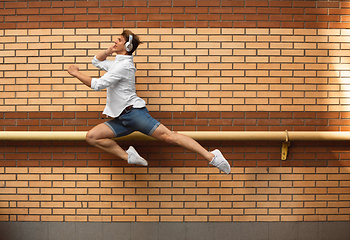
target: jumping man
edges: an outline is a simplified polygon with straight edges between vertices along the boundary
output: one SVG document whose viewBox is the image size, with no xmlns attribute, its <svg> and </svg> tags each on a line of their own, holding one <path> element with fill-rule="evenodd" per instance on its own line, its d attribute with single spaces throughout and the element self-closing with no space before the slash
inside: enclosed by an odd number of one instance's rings
<svg viewBox="0 0 350 240">
<path fill-rule="evenodd" d="M 92 78 L 81 73 L 76 65 L 71 65 L 68 70 L 69 74 L 78 79 L 84 84 L 96 91 L 99 91 L 107 88 L 107 96 L 106 105 L 103 113 L 114 119 L 100 124 L 91 129 L 86 135 L 86 139 L 89 144 L 112 154 L 132 164 L 147 166 L 148 162 L 138 154 L 132 146 L 125 152 L 112 138 L 125 136 L 135 131 L 139 131 L 156 139 L 171 144 L 180 146 L 204 157 L 208 162 L 227 174 L 231 173 L 231 167 L 220 151 L 216 150 L 209 152 L 193 139 L 187 136 L 173 132 L 149 115 L 145 101 L 137 96 L 135 86 L 135 75 L 136 69 L 134 65 L 132 52 L 133 53 L 141 43 L 139 37 L 128 30 L 124 30 L 111 47 L 94 56 L 92 63 L 94 66 L 106 72 L 101 78 Z M 115 61 L 106 60 L 106 57 L 116 53 Z"/>
</svg>

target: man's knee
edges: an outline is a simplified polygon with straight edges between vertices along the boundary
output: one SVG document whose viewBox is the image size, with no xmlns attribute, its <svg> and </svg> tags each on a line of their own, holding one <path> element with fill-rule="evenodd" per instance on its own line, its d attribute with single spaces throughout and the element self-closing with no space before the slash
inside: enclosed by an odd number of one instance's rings
<svg viewBox="0 0 350 240">
<path fill-rule="evenodd" d="M 94 133 L 92 132 L 94 131 L 89 131 L 86 135 L 86 140 L 90 145 L 95 146 L 96 144 L 97 138 L 96 138 Z"/>
</svg>

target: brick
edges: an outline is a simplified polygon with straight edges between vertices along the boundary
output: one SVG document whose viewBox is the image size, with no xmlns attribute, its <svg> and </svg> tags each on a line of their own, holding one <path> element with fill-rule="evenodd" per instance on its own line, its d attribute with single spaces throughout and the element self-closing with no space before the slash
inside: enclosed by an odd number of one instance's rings
<svg viewBox="0 0 350 240">
<path fill-rule="evenodd" d="M 328 8 L 326 7 L 339 8 L 339 3 L 317 2 L 318 9 L 313 9 L 315 2 L 268 1 L 270 7 L 256 7 L 261 4 L 266 6 L 267 1 L 255 2 L 256 1 L 247 2 L 248 6 L 254 8 L 244 8 L 245 1 L 222 1 L 222 7 L 209 7 L 205 4 L 203 9 L 196 9 L 196 1 L 189 1 L 173 2 L 174 6 L 172 8 L 169 1 L 156 1 L 148 3 L 155 6 L 148 9 L 140 7 L 136 11 L 143 14 L 153 12 L 160 15 L 153 17 L 168 17 L 168 14 L 179 14 L 179 21 L 182 15 L 193 20 L 195 13 L 189 15 L 183 13 L 186 11 L 204 11 L 203 15 L 197 15 L 201 18 L 205 18 L 218 17 L 214 14 L 226 13 L 221 15 L 222 23 L 207 22 L 201 23 L 186 22 L 181 24 L 188 27 L 185 33 L 182 28 L 174 29 L 168 29 L 162 27 L 177 23 L 167 23 L 157 22 L 151 23 L 155 29 L 145 29 L 150 32 L 149 40 L 152 42 L 164 41 L 170 43 L 169 48 L 160 48 L 156 51 L 150 51 L 146 50 L 148 46 L 137 51 L 140 63 L 144 64 L 155 63 L 162 63 L 161 67 L 171 71 L 166 77 L 160 76 L 149 77 L 149 75 L 162 73 L 149 72 L 146 66 L 144 71 L 138 72 L 138 88 L 143 91 L 143 95 L 150 104 L 149 108 L 157 111 L 165 109 L 169 115 L 161 117 L 166 124 L 173 125 L 171 129 L 186 129 L 203 130 L 212 126 L 199 126 L 201 121 L 193 120 L 191 114 L 187 117 L 186 121 L 174 121 L 174 117 L 172 111 L 180 109 L 183 110 L 198 111 L 193 117 L 199 116 L 198 113 L 202 114 L 207 120 L 203 122 L 214 123 L 218 130 L 230 129 L 239 130 L 259 129 L 257 127 L 265 127 L 270 130 L 275 129 L 282 129 L 285 125 L 289 130 L 308 129 L 320 130 L 323 129 L 327 130 L 334 129 L 337 131 L 346 129 L 346 121 L 329 121 L 328 116 L 319 114 L 312 116 L 306 116 L 294 114 L 290 117 L 291 111 L 303 111 L 303 114 L 307 114 L 309 110 L 318 111 L 331 111 L 327 113 L 337 114 L 338 108 L 345 112 L 347 107 L 337 108 L 331 105 L 348 104 L 343 91 L 347 90 L 346 85 L 340 86 L 348 75 L 346 71 L 348 62 L 346 58 L 348 46 L 346 43 L 348 32 L 344 30 L 336 29 L 316 29 L 324 26 L 328 27 L 327 22 L 319 23 L 324 21 L 347 21 L 346 15 L 339 19 L 339 15 L 331 14 L 342 11 L 330 11 L 331 15 L 327 15 L 327 9 L 321 9 L 318 7 Z M 53 126 L 49 129 L 66 129 L 75 130 L 79 129 L 102 122 L 98 116 L 90 117 L 89 122 L 84 122 L 76 121 L 75 112 L 66 118 L 75 119 L 72 121 L 66 121 L 61 118 L 57 119 L 57 112 L 52 112 L 51 103 L 59 104 L 56 109 L 61 110 L 77 111 L 74 109 L 84 109 L 84 106 L 71 106 L 74 104 L 83 105 L 88 94 L 93 103 L 104 102 L 104 95 L 100 93 L 87 92 L 80 86 L 75 87 L 75 82 L 60 73 L 61 68 L 56 64 L 59 63 L 77 61 L 85 69 L 90 69 L 85 64 L 91 60 L 91 56 L 96 51 L 93 49 L 88 51 L 76 52 L 70 51 L 77 42 L 87 41 L 87 33 L 89 36 L 89 41 L 94 42 L 99 42 L 98 39 L 92 39 L 89 35 L 96 36 L 101 32 L 104 36 L 108 36 L 110 33 L 102 29 L 94 28 L 94 23 L 78 23 L 64 23 L 65 29 L 49 29 L 53 27 L 64 26 L 59 21 L 57 26 L 49 22 L 40 25 L 40 27 L 47 27 L 47 29 L 31 29 L 27 30 L 23 29 L 5 30 L 0 31 L 0 35 L 6 36 L 7 41 L 12 44 L 14 37 L 17 37 L 17 42 L 27 44 L 24 39 L 28 39 L 30 43 L 28 46 L 34 50 L 38 48 L 44 48 L 49 49 L 49 45 L 61 51 L 49 53 L 34 51 L 25 51 L 28 45 L 22 50 L 12 49 L 3 51 L 3 57 L 0 61 L 8 65 L 13 64 L 17 64 L 17 68 L 24 64 L 27 59 L 29 64 L 23 73 L 10 72 L 0 73 L 1 76 L 14 78 L 2 89 L 11 94 L 3 96 L 3 100 L 0 100 L 0 104 L 13 105 L 2 108 L 7 115 L 9 109 L 20 111 L 28 111 L 28 109 L 37 109 L 35 113 L 41 110 L 42 116 L 25 115 L 24 119 L 30 123 L 34 119 L 41 120 L 32 125 L 25 124 L 25 121 L 20 122 L 21 128 L 16 127 L 14 123 L 4 122 L 4 129 L 8 130 L 12 127 L 25 130 Z M 326 167 L 328 168 L 317 168 L 316 179 L 312 179 L 314 173 L 310 173 L 288 172 L 282 172 L 278 174 L 296 174 L 298 181 L 294 179 L 286 180 L 281 182 L 269 180 L 269 187 L 280 186 L 286 187 L 282 191 L 288 195 L 288 188 L 294 186 L 293 193 L 298 193 L 305 188 L 305 194 L 311 194 L 326 195 L 325 189 L 329 183 L 332 188 L 332 183 L 324 182 L 324 173 L 329 173 L 338 174 L 337 168 Z M 69 154 L 75 153 L 72 146 L 69 150 L 66 146 L 64 154 L 60 155 L 55 154 L 51 157 L 58 160 L 42 160 L 45 158 L 51 158 L 50 154 L 47 154 L 47 150 L 39 154 L 35 153 L 30 153 L 26 156 L 22 155 L 16 155 L 24 161 L 18 161 L 17 164 L 30 164 L 25 157 L 40 159 L 40 166 L 63 166 L 63 162 L 67 165 L 77 165 L 76 158 L 89 158 L 89 166 L 103 164 L 99 161 L 92 161 L 98 156 L 109 160 L 105 161 L 110 165 L 111 157 L 106 155 L 101 155 L 90 148 L 91 154 L 86 155 L 86 150 L 79 149 L 79 154 L 74 156 Z M 338 163 L 334 162 L 337 158 L 331 154 L 324 152 L 315 155 L 303 154 L 310 160 L 295 160 L 303 158 L 300 152 L 296 154 L 290 155 L 291 161 L 280 163 L 277 160 L 278 165 L 272 165 L 277 167 L 281 164 L 288 169 L 292 166 L 300 164 L 303 166 L 338 166 L 341 164 L 347 164 L 348 155 L 344 154 L 339 155 L 342 161 Z M 63 2 L 59 5 L 54 2 L 52 6 L 58 8 L 55 10 L 50 10 L 54 20 L 60 21 L 59 16 L 63 6 L 65 14 L 72 15 L 77 14 L 79 20 L 88 21 L 86 14 L 89 8 L 97 13 L 102 13 L 105 9 L 97 9 L 98 4 L 96 1 L 80 7 L 75 10 L 71 2 Z M 256 155 L 247 153 L 235 153 L 232 157 L 239 157 L 242 162 L 236 161 L 237 165 L 241 164 L 257 166 L 266 166 L 271 163 L 274 158 L 279 158 L 279 153 L 269 152 L 268 155 L 271 160 L 266 161 L 262 159 L 256 160 L 249 161 L 249 159 L 258 157 Z M 269 114 L 280 113 L 282 114 L 272 121 L 267 119 L 271 115 L 262 117 L 252 122 L 239 112 L 234 115 L 230 112 L 237 109 L 244 111 L 250 110 L 259 110 L 269 112 Z M 38 11 L 37 4 L 42 4 L 40 8 L 49 9 L 49 4 L 44 2 L 32 3 L 32 9 L 22 8 L 12 12 L 12 14 L 16 13 L 25 17 L 28 13 L 31 20 L 36 21 L 35 16 Z M 276 21 L 277 25 L 265 25 L 265 28 L 271 29 L 248 29 L 239 28 L 232 29 L 231 26 L 260 27 L 267 23 L 260 20 L 256 13 L 261 14 L 277 14 L 276 16 L 270 15 L 271 20 Z M 184 175 L 176 176 L 171 179 L 170 172 L 166 172 L 170 175 L 160 175 L 159 178 L 169 178 L 174 186 L 194 188 L 193 183 L 200 184 L 195 179 L 186 185 L 182 182 Z M 301 27 L 302 25 L 298 23 L 292 23 L 291 19 L 298 21 L 305 21 L 309 20 L 314 21 L 316 13 L 318 16 L 318 23 L 304 23 L 303 28 L 311 27 L 314 29 L 281 29 L 280 26 L 288 26 Z M 60 179 L 52 183 L 53 180 L 43 181 L 40 185 L 38 181 L 29 182 L 29 186 L 35 188 L 41 187 L 46 188 L 51 188 L 53 183 L 57 187 Z M 99 6 L 108 7 L 113 6 L 114 13 L 125 11 L 120 2 L 101 2 Z M 213 50 L 208 50 L 212 43 L 220 42 L 220 35 L 227 35 L 216 50 L 223 48 L 222 52 Z M 168 158 L 177 159 L 176 164 L 184 165 L 182 154 L 174 153 Z M 342 181 L 340 186 L 348 186 L 347 180 L 339 176 L 339 180 L 331 175 L 329 181 Z M 327 221 L 327 217 L 319 217 L 304 216 L 304 221 L 317 220 Z M 208 42 L 211 44 L 201 44 L 200 47 L 207 45 L 203 53 L 195 49 L 199 42 Z M 170 105 L 160 106 L 158 100 L 161 94 L 166 96 L 165 102 Z M 209 116 L 205 117 L 205 113 L 209 111 L 222 111 L 219 116 Z M 222 24 L 230 24 L 229 29 L 222 29 L 206 28 L 209 27 L 220 26 Z M 220 118 L 235 119 L 233 123 L 238 125 L 233 126 L 229 124 L 225 126 L 226 122 Z M 246 18 L 252 20 L 258 20 L 258 22 L 248 23 L 231 22 L 234 21 L 242 21 Z M 38 43 L 38 36 L 44 36 L 45 45 L 31 44 Z M 228 187 L 242 187 L 242 180 L 231 185 L 222 185 Z M 72 27 L 92 27 L 91 32 L 86 32 L 86 29 L 68 29 Z M 247 66 L 254 66 L 253 70 L 267 70 L 267 72 L 256 72 L 248 71 Z M 30 70 L 34 68 L 38 69 L 36 64 L 42 64 L 39 69 L 46 70 L 38 73 Z M 124 219 L 128 221 L 136 221 L 135 217 L 129 218 L 113 218 L 113 221 Z M 83 215 L 81 218 L 75 218 L 79 221 L 87 221 L 93 219 Z M 101 106 L 91 106 L 88 110 L 102 111 Z M 135 6 L 129 8 L 127 14 L 135 14 L 136 10 Z M 100 15 L 102 21 L 111 21 L 116 20 L 105 16 Z M 254 52 L 246 51 L 247 47 L 260 48 L 259 50 Z M 24 108 L 18 105 L 22 100 L 25 104 L 29 103 L 30 107 Z M 220 219 L 214 216 L 206 217 L 206 220 L 216 221 Z M 233 10 L 232 6 L 239 7 L 235 10 L 243 13 L 232 15 Z M 238 71 L 232 71 L 233 63 L 241 67 Z M 289 221 L 301 217 L 289 218 L 283 215 L 283 221 Z M 70 188 L 70 184 L 74 184 L 74 180 L 65 182 L 65 187 Z M 78 90 L 76 101 L 72 101 L 74 91 Z M 337 193 L 343 191 L 336 188 L 329 189 L 332 192 Z M 260 216 L 255 220 L 261 221 L 275 218 L 264 218 Z M 107 45 L 110 39 L 104 38 L 102 46 Z M 192 44 L 177 44 L 185 39 Z M 21 92 L 22 95 L 17 97 L 19 101 L 15 101 L 16 92 Z M 167 161 L 168 166 L 176 166 L 175 162 Z M 64 80 L 66 84 L 72 85 L 67 88 L 61 86 Z M 203 170 L 201 174 L 216 174 L 216 172 L 211 172 L 207 172 Z M 100 179 L 97 177 L 93 184 L 100 180 L 106 180 L 102 175 Z M 304 174 L 304 179 L 299 181 L 298 174 Z M 55 120 L 51 122 L 51 116 L 44 116 L 50 112 Z M 184 221 L 183 217 L 178 218 L 174 218 L 174 221 Z M 166 89 L 157 86 L 160 82 L 165 85 Z M 97 189 L 91 189 L 92 193 L 100 194 Z M 192 71 L 177 71 L 184 67 Z M 46 173 L 42 172 L 44 179 L 48 177 L 44 174 L 52 175 L 50 172 Z M 153 187 L 158 187 L 169 188 L 168 184 Z M 243 196 L 238 196 L 234 200 L 243 200 Z M 180 36 L 173 39 L 171 37 L 172 33 Z M 244 12 L 253 12 L 253 14 L 244 16 Z M 28 194 L 22 188 L 17 191 L 26 194 Z M 95 220 L 104 221 L 104 218 L 95 217 Z M 210 71 L 197 71 L 209 69 L 210 70 L 220 70 L 216 72 Z M 283 16 L 277 15 L 281 11 L 287 14 Z M 36 173 L 31 172 L 33 178 L 37 179 Z M 61 101 L 62 96 L 65 96 L 68 101 Z M 148 91 L 149 87 L 159 90 L 153 91 Z M 21 152 L 26 151 L 25 148 L 17 148 Z M 260 193 L 265 193 L 266 189 L 259 189 Z M 282 24 L 278 21 L 286 21 L 291 23 Z M 271 106 L 264 105 L 262 101 L 266 101 Z M 314 150 L 304 148 L 306 153 Z M 206 99 L 202 99 L 203 96 L 212 98 L 212 100 Z M 260 146 L 256 151 L 265 151 Z M 60 154 L 63 152 L 62 148 L 56 151 Z M 266 158 L 265 154 L 259 154 L 261 158 Z M 141 5 L 145 3 L 138 2 L 133 5 Z M 16 83 L 17 87 L 7 87 Z M 158 216 L 161 212 L 151 212 Z M 264 175 L 258 174 L 259 178 L 264 178 Z M 75 219 L 64 217 L 67 221 Z M 38 26 L 36 22 L 35 25 L 28 25 L 28 27 Z M 100 47 L 95 45 L 88 47 L 98 48 Z M 303 74 L 304 70 L 313 70 Z M 311 119 L 298 121 L 306 117 Z M 61 126 L 70 122 L 70 126 Z M 245 193 L 241 190 L 237 190 L 237 193 Z M 268 194 L 273 194 L 275 190 L 271 190 Z M 136 23 L 140 30 L 141 23 Z M 107 181 L 105 186 L 112 186 Z M 22 214 L 17 219 L 24 219 Z M 60 37 L 55 40 L 52 35 Z M 134 26 L 137 26 L 133 23 L 125 23 Z M 238 56 L 229 57 L 232 53 Z M 77 118 L 86 119 L 83 115 Z M 302 9 L 304 14 L 298 15 Z M 38 57 L 42 53 L 48 55 Z M 339 115 L 331 118 L 339 119 Z M 13 159 L 13 155 L 1 155 L 8 156 Z M 82 161 L 80 162 L 86 165 L 88 162 Z M 315 190 L 311 188 L 316 187 L 322 187 Z M 185 164 L 193 165 L 192 161 Z M 277 126 L 280 120 L 282 126 Z M 171 201 L 171 198 L 166 197 L 166 200 Z M 171 50 L 174 46 L 179 49 Z M 338 24 L 333 26 L 339 27 L 342 25 Z M 27 81 L 31 82 L 27 88 Z M 35 162 L 31 162 L 39 165 L 39 161 Z M 158 160 L 153 163 L 159 165 Z M 23 89 L 17 88 L 20 84 Z M 320 159 L 316 162 L 311 159 Z M 299 104 L 299 106 L 293 106 L 292 104 Z M 216 195 L 213 199 L 218 201 Z M 152 25 L 147 26 L 146 24 L 142 27 L 149 27 Z M 45 19 L 48 16 L 45 11 Z M 18 25 L 23 28 L 26 25 Z M 232 43 L 226 42 L 231 40 L 233 39 Z M 8 48 L 12 45 L 4 45 Z M 301 51 L 295 51 L 297 47 Z M 199 102 L 202 106 L 196 106 Z M 288 119 L 288 121 L 281 121 L 283 119 Z M 201 183 L 201 187 L 207 187 Z M 118 189 L 124 187 L 118 185 Z M 210 186 L 214 188 L 218 188 L 218 186 Z M 145 222 L 151 219 L 145 218 Z M 212 72 L 216 75 L 211 77 Z M 39 96 L 44 99 L 38 100 Z M 114 180 L 119 177 L 113 176 Z M 299 210 L 298 215 L 303 213 Z M 264 43 L 260 45 L 255 42 Z M 143 32 L 145 36 L 148 32 Z M 242 65 L 244 64 L 254 64 L 252 65 Z M 148 81 L 153 81 L 150 85 Z M 155 196 L 152 200 L 157 200 Z M 226 217 L 221 220 L 226 221 Z M 283 207 L 288 208 L 287 204 Z M 193 7 L 193 9 L 184 7 Z M 298 14 L 293 17 L 292 14 Z M 267 15 L 261 17 L 264 19 Z M 181 126 L 185 124 L 190 126 Z M 166 151 L 163 149 L 157 151 Z M 210 175 L 208 179 L 212 180 Z M 103 199 L 109 199 L 104 196 Z M 259 83 L 258 87 L 254 86 Z M 222 103 L 221 107 L 217 106 Z M 178 189 L 173 192 L 177 193 Z M 344 2 L 342 6 L 346 6 Z M 280 7 L 284 9 L 280 11 Z M 11 14 L 11 10 L 7 14 Z M 331 126 L 327 126 L 329 122 Z M 144 199 L 144 195 L 140 198 Z M 280 220 L 278 216 L 276 220 Z M 242 121 L 237 121 L 237 118 Z M 161 220 L 166 219 L 161 217 Z M 96 19 L 97 15 L 93 17 Z M 70 44 L 63 44 L 69 42 Z M 32 92 L 27 93 L 28 90 Z M 231 99 L 233 95 L 235 98 Z M 320 106 L 313 106 L 316 104 Z M 226 181 L 222 179 L 219 181 Z M 33 189 L 34 192 L 38 190 Z M 192 220 L 196 218 L 189 218 Z"/>
</svg>

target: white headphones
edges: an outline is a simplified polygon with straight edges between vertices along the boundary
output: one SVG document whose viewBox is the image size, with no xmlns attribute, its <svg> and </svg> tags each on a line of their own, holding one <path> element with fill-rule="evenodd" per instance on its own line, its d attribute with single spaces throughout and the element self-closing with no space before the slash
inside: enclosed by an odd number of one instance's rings
<svg viewBox="0 0 350 240">
<path fill-rule="evenodd" d="M 133 37 L 130 33 L 129 37 L 129 41 L 126 43 L 125 44 L 125 48 L 127 52 L 131 52 L 133 48 L 132 39 L 133 41 Z"/>
</svg>

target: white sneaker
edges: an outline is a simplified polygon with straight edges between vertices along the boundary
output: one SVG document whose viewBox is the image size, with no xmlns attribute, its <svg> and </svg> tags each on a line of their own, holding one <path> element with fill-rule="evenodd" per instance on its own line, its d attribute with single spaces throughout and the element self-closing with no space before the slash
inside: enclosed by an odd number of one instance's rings
<svg viewBox="0 0 350 240">
<path fill-rule="evenodd" d="M 228 162 L 223 156 L 221 152 L 217 149 L 211 152 L 211 153 L 215 155 L 215 156 L 211 162 L 208 164 L 210 164 L 216 167 L 220 170 L 228 174 L 231 172 L 231 168 Z"/>
<path fill-rule="evenodd" d="M 134 164 L 138 165 L 147 166 L 148 164 L 148 162 L 137 153 L 135 149 L 131 146 L 130 146 L 128 150 L 126 151 L 128 154 L 128 164 Z"/>
</svg>

